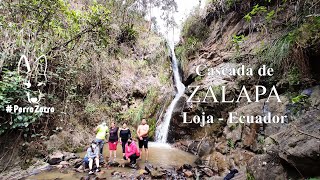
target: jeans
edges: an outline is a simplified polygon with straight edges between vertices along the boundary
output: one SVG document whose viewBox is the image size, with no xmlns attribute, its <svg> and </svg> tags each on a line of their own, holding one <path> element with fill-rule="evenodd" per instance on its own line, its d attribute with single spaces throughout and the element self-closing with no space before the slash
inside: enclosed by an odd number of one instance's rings
<svg viewBox="0 0 320 180">
<path fill-rule="evenodd" d="M 99 158 L 102 163 L 104 159 L 103 158 L 103 149 L 105 141 L 101 139 L 95 139 L 95 143 L 96 141 L 98 148 L 99 146 L 100 157 L 101 158 Z"/>
</svg>

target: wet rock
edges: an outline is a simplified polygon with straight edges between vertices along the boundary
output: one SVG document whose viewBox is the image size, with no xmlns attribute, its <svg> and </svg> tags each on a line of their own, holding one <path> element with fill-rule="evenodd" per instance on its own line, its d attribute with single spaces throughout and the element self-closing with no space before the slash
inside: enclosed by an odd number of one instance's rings
<svg viewBox="0 0 320 180">
<path fill-rule="evenodd" d="M 145 165 L 145 169 L 149 174 L 150 172 L 151 177 L 155 179 L 161 179 L 165 174 L 164 172 L 159 170 L 159 168 L 155 167 L 154 167 L 149 163 Z"/>
<path fill-rule="evenodd" d="M 184 175 L 189 178 L 193 177 L 193 175 L 192 171 L 188 170 L 184 172 Z"/>
<path fill-rule="evenodd" d="M 108 165 L 112 167 L 119 167 L 120 163 L 115 161 L 110 161 L 112 162 L 108 162 Z"/>
<path fill-rule="evenodd" d="M 76 168 L 77 168 L 82 165 L 83 161 L 83 159 L 79 158 L 77 159 L 73 159 L 69 161 L 70 165 Z"/>
<path fill-rule="evenodd" d="M 59 164 L 59 165 L 68 166 L 71 164 L 66 161 L 61 161 Z"/>
<path fill-rule="evenodd" d="M 60 165 L 56 165 L 54 166 L 58 169 L 62 169 L 63 167 L 63 165 L 62 165 L 58 164 Z"/>
<path fill-rule="evenodd" d="M 137 176 L 136 179 L 141 180 L 149 180 L 150 179 L 151 180 L 151 177 L 147 175 L 142 174 L 142 175 Z"/>
<path fill-rule="evenodd" d="M 148 163 L 145 165 L 145 169 L 148 173 L 152 173 L 151 172 L 154 168 L 153 167 L 150 163 Z"/>
<path fill-rule="evenodd" d="M 52 153 L 54 154 L 49 155 L 48 163 L 51 165 L 55 165 L 61 162 L 62 161 L 64 156 L 61 152 L 57 151 L 57 152 Z"/>
<path fill-rule="evenodd" d="M 112 174 L 110 175 L 115 176 L 119 176 L 121 173 L 117 171 L 114 171 L 110 173 Z"/>
<path fill-rule="evenodd" d="M 287 174 L 285 171 L 283 167 L 280 163 L 275 161 L 276 159 L 269 155 L 265 155 L 259 155 L 252 158 L 248 163 L 247 169 L 248 173 L 248 176 L 250 176 L 256 179 L 262 179 L 260 180 L 267 179 L 272 179 L 276 180 L 289 179 L 287 178 Z M 263 165 L 263 162 L 270 162 L 266 165 Z"/>
<path fill-rule="evenodd" d="M 193 167 L 189 164 L 185 164 L 182 166 L 182 170 L 183 169 L 191 170 L 192 168 Z"/>
<path fill-rule="evenodd" d="M 78 155 L 74 153 L 65 152 L 63 153 L 64 157 L 64 161 L 68 161 L 72 159 L 76 159 L 79 158 L 79 155 Z"/>
<path fill-rule="evenodd" d="M 180 149 L 191 153 L 197 155 L 202 156 L 210 153 L 212 149 L 214 146 L 214 140 L 212 139 L 204 139 L 204 140 L 186 141 L 182 141 L 178 143 L 177 142 L 174 146 Z"/>
<path fill-rule="evenodd" d="M 138 172 L 139 176 L 142 175 L 148 174 L 148 172 L 144 169 L 140 169 Z"/>
<path fill-rule="evenodd" d="M 29 175 L 33 175 L 38 174 L 44 171 L 48 171 L 52 169 L 53 167 L 47 163 L 44 162 L 40 160 L 39 159 L 36 163 L 29 167 L 26 171 L 27 171 Z"/>
<path fill-rule="evenodd" d="M 151 170 L 151 177 L 155 179 L 160 179 L 164 177 L 165 173 L 161 171 L 157 170 L 153 170 L 152 172 Z"/>
</svg>

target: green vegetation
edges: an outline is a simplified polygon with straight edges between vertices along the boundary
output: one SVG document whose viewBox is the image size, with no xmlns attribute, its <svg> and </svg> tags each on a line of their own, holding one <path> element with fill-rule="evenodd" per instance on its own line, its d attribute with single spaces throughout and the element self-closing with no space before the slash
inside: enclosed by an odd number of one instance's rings
<svg viewBox="0 0 320 180">
<path fill-rule="evenodd" d="M 258 3 L 257 5 L 253 6 L 252 10 L 244 16 L 244 19 L 249 22 L 250 20 L 251 22 L 252 17 L 260 13 L 267 12 L 267 8 L 264 6 L 260 6 Z"/>
<path fill-rule="evenodd" d="M 240 45 L 244 40 L 245 42 L 245 36 L 243 35 L 233 35 L 232 38 L 232 43 L 235 47 L 238 55 L 240 52 Z"/>
<path fill-rule="evenodd" d="M 255 180 L 254 176 L 251 174 L 247 172 L 246 176 L 246 180 Z"/>
<path fill-rule="evenodd" d="M 191 56 L 196 54 L 202 44 L 202 43 L 209 35 L 208 27 L 207 26 L 199 15 L 201 13 L 198 11 L 194 11 L 193 13 L 189 15 L 185 22 L 184 21 L 183 28 L 181 34 L 183 41 L 182 39 L 182 44 L 178 45 L 175 49 L 176 54 L 179 60 L 180 59 L 182 63 L 182 65 L 186 65 L 187 61 L 188 62 L 187 58 Z"/>
<path fill-rule="evenodd" d="M 308 97 L 308 96 L 302 94 L 300 95 L 299 95 L 295 97 L 294 97 L 291 99 L 292 103 L 295 103 L 293 104 L 297 103 L 301 103 L 305 101 Z"/>
<path fill-rule="evenodd" d="M 300 83 L 300 78 L 301 76 L 299 70 L 295 67 L 293 67 L 289 70 L 288 75 L 288 79 L 289 85 L 299 85 Z"/>
<path fill-rule="evenodd" d="M 129 108 L 129 110 L 120 116 L 120 119 L 131 122 L 130 125 L 131 123 L 135 129 L 139 123 L 140 124 L 142 118 L 146 118 L 150 127 L 149 137 L 154 137 L 156 128 L 156 116 L 155 116 L 157 112 L 159 107 L 159 103 L 157 103 L 160 92 L 156 89 L 154 88 L 150 88 L 146 96 L 142 102 L 133 106 Z"/>
<path fill-rule="evenodd" d="M 259 136 L 258 139 L 258 143 L 259 143 L 263 145 L 265 142 L 265 140 L 263 136 Z"/>
<path fill-rule="evenodd" d="M 306 55 L 305 49 L 314 45 L 317 43 L 316 40 L 320 35 L 318 30 L 320 27 L 320 17 L 311 17 L 308 21 L 302 24 L 297 28 L 288 33 L 280 38 L 265 46 L 260 52 L 260 60 L 265 63 L 274 68 L 274 70 L 280 74 L 285 74 L 290 86 L 297 85 L 301 84 L 301 79 L 305 77 L 310 79 L 309 69 L 310 69 L 308 61 Z"/>
<path fill-rule="evenodd" d="M 24 88 L 20 87 L 20 83 L 24 81 L 23 78 L 19 77 L 17 73 L 6 70 L 3 71 L 2 81 L 0 81 L 0 110 L 3 112 L 7 111 L 5 110 L 7 105 L 18 105 L 27 104 L 21 100 L 26 98 L 24 98 L 26 94 L 26 92 L 33 93 L 31 90 Z M 26 133 L 30 130 L 29 125 L 33 123 L 38 119 L 39 115 L 35 115 L 32 113 L 16 113 L 10 112 L 12 113 L 6 114 L 2 117 L 5 120 L 1 122 L 0 127 L 0 135 L 8 131 L 16 129 L 21 129 Z"/>
<path fill-rule="evenodd" d="M 261 55 L 260 59 L 261 59 L 263 63 L 267 63 L 268 64 L 276 70 L 280 70 L 281 67 L 282 69 L 282 63 L 288 56 L 289 55 L 292 41 L 293 40 L 288 37 L 290 36 L 284 36 L 284 37 L 277 40 L 271 44 L 266 46 L 262 52 Z"/>
<path fill-rule="evenodd" d="M 228 147 L 232 149 L 235 149 L 235 145 L 233 140 L 232 139 L 228 139 L 227 142 Z"/>
<path fill-rule="evenodd" d="M 2 113 L 8 104 L 23 106 L 31 106 L 26 97 L 26 92 L 36 97 L 40 91 L 45 95 L 41 100 L 41 105 L 55 107 L 55 113 L 49 114 L 38 114 L 22 113 L 18 114 L 6 113 L 0 117 L 0 138 L 12 138 L 12 142 L 1 141 L 1 146 L 11 147 L 10 143 L 23 141 L 27 145 L 16 149 L 24 155 L 36 154 L 36 150 L 40 152 L 39 157 L 47 156 L 46 150 L 61 150 L 76 151 L 91 141 L 89 139 L 94 133 L 91 129 L 103 120 L 120 122 L 126 120 L 133 131 L 142 117 L 147 117 L 151 128 L 151 135 L 155 130 L 156 113 L 158 108 L 157 103 L 161 98 L 159 85 L 167 86 L 170 78 L 170 62 L 167 58 L 167 53 L 162 38 L 149 30 L 148 23 L 144 18 L 147 9 L 135 9 L 136 0 L 128 1 L 124 4 L 117 0 L 105 1 L 34 0 L 13 1 L 0 1 L 0 50 L 0 109 Z M 42 87 L 36 85 L 43 80 L 39 76 L 41 69 L 31 67 L 32 75 L 30 74 L 31 86 L 28 90 L 23 86 L 24 79 L 16 74 L 18 61 L 23 54 L 27 56 L 32 67 L 36 58 L 44 54 L 48 61 L 46 86 Z M 51 146 L 47 139 L 57 135 L 57 142 Z M 136 86 L 136 81 L 147 81 Z M 2 164 L 11 164 L 4 158 Z M 22 69 L 21 76 L 26 76 L 26 72 Z M 32 147 L 32 142 L 40 145 Z M 2 149 L 0 153 L 5 153 L 6 149 Z M 70 136 L 70 132 L 77 133 Z"/>
</svg>

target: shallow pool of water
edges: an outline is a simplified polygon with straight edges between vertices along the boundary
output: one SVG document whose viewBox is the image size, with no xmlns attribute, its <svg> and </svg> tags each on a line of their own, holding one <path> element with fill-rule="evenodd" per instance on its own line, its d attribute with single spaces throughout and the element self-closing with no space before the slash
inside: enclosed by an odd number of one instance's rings
<svg viewBox="0 0 320 180">
<path fill-rule="evenodd" d="M 171 145 L 151 142 L 149 144 L 149 161 L 152 165 L 164 167 L 180 166 L 184 164 L 193 164 L 196 158 L 197 157 L 191 154 L 169 146 Z M 44 172 L 37 175 L 28 177 L 27 180 L 49 180 L 60 179 L 77 180 L 87 175 L 87 173 L 79 173 L 75 172 L 71 169 L 69 170 L 65 170 L 61 171 L 57 170 L 53 170 L 48 172 Z M 97 173 L 97 177 L 105 177 L 109 179 L 122 179 L 118 177 L 112 177 L 111 172 L 115 171 L 119 172 L 124 173 L 128 176 L 133 174 L 133 177 L 136 177 L 138 173 L 137 171 L 129 168 L 119 168 L 111 167 L 110 169 L 102 168 L 102 173 Z M 117 157 L 116 161 L 121 163 L 121 159 L 122 155 L 121 145 L 118 145 L 117 152 Z M 145 157 L 144 151 L 142 155 L 142 160 L 137 162 L 140 168 L 144 168 L 145 165 L 144 161 Z M 109 156 L 109 152 L 106 144 L 103 152 L 104 156 Z M 85 152 L 79 154 L 82 158 L 85 154 Z"/>
</svg>

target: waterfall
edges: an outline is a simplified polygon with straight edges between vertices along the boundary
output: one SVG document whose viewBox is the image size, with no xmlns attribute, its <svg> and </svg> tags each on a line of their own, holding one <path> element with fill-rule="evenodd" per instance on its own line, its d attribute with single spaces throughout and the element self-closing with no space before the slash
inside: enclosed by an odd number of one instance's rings
<svg viewBox="0 0 320 180">
<path fill-rule="evenodd" d="M 171 119 L 174 108 L 176 105 L 181 96 L 184 94 L 185 88 L 184 84 L 181 81 L 178 65 L 176 57 L 174 50 L 174 43 L 170 43 L 170 48 L 172 59 L 172 67 L 174 79 L 175 84 L 177 91 L 173 100 L 166 111 L 165 115 L 164 116 L 164 120 L 159 125 L 156 130 L 156 141 L 162 143 L 166 143 L 167 141 L 168 133 Z"/>
</svg>

